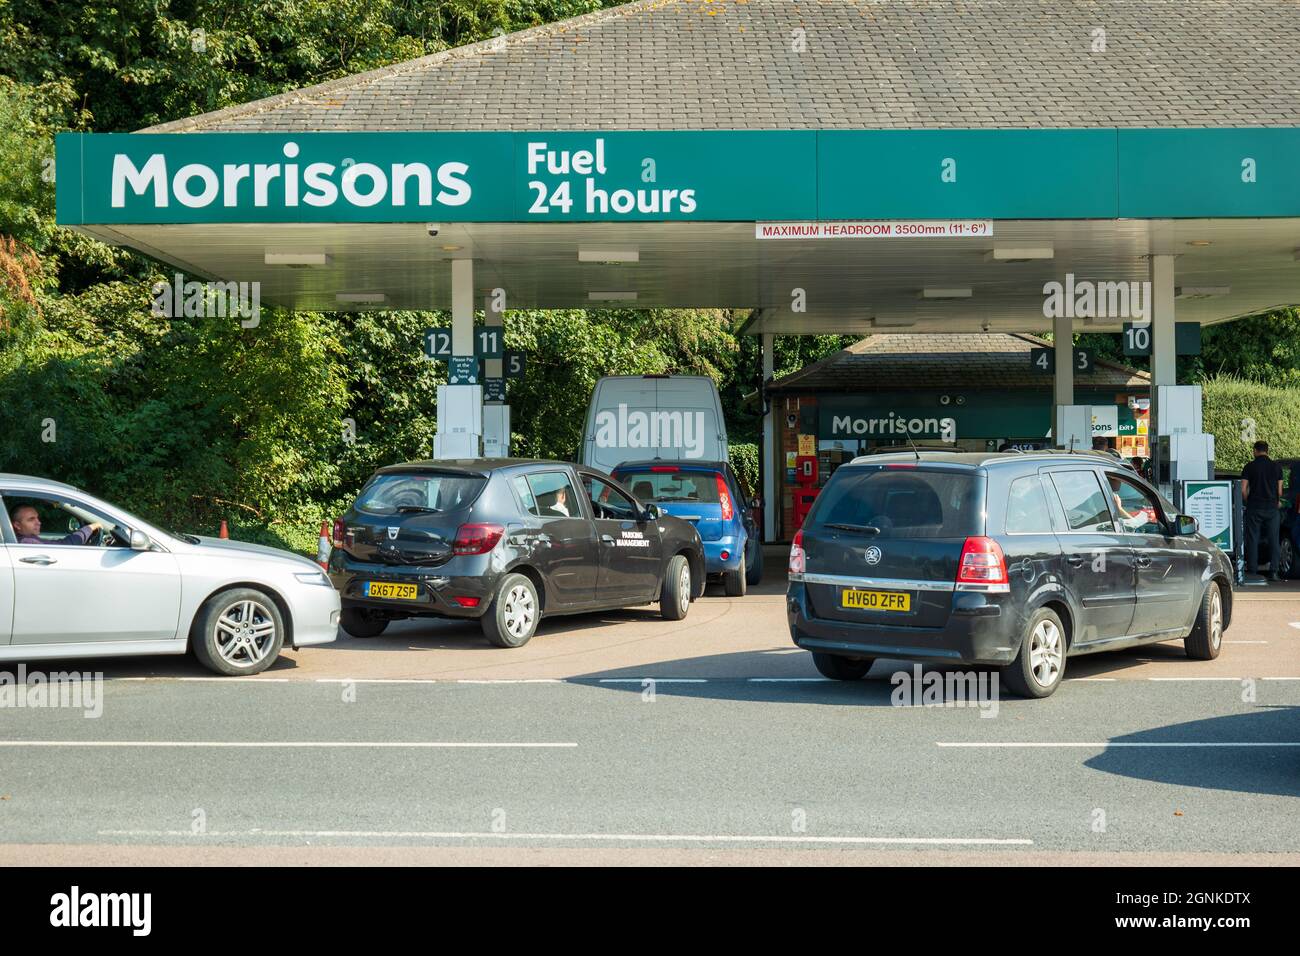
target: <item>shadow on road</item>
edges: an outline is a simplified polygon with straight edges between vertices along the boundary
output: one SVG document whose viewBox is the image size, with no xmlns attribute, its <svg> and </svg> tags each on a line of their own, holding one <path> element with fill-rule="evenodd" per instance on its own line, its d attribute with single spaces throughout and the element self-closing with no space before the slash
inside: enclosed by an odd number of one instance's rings
<svg viewBox="0 0 1300 956">
<path fill-rule="evenodd" d="M 1085 762 L 1088 768 L 1130 778 L 1182 786 L 1296 797 L 1300 796 L 1300 747 L 1187 747 L 1112 747 Z M 1300 706 L 1261 706 L 1246 713 L 1219 716 L 1170 725 L 1114 738 L 1110 743 L 1141 744 L 1196 743 L 1271 743 L 1300 741 Z M 1152 752 L 1160 753 L 1159 759 L 1152 759 Z"/>
</svg>

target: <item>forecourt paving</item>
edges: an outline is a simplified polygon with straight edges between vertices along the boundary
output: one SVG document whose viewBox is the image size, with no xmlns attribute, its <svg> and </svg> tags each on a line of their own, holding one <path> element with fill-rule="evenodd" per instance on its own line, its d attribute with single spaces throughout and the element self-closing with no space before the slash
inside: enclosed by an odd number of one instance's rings
<svg viewBox="0 0 1300 956">
<path fill-rule="evenodd" d="M 793 647 L 784 618 L 785 552 L 779 547 L 767 548 L 765 581 L 743 598 L 728 598 L 712 584 L 683 622 L 664 622 L 655 606 L 612 612 L 553 618 L 543 622 L 533 640 L 522 648 L 507 651 L 487 645 L 477 623 L 427 620 L 397 622 L 378 638 L 358 640 L 342 632 L 335 644 L 286 652 L 277 664 L 251 681 L 338 680 L 562 680 L 599 674 L 614 678 L 648 677 L 706 679 L 818 679 L 809 654 Z M 1082 678 L 1133 680 L 1167 679 L 1300 678 L 1300 626 L 1300 583 L 1236 589 L 1232 624 L 1219 660 L 1204 662 L 1188 660 L 1179 641 L 1073 659 L 1067 664 L 1067 680 Z M 189 658 L 157 658 L 70 662 L 65 666 L 102 672 L 109 678 L 174 678 L 219 680 Z M 881 661 L 869 677 L 883 681 L 903 664 Z"/>
</svg>

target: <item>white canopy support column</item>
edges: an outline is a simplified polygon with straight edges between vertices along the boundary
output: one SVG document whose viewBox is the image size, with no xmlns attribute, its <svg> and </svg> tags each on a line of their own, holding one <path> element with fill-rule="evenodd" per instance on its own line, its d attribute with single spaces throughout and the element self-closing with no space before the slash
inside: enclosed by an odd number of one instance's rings
<svg viewBox="0 0 1300 956">
<path fill-rule="evenodd" d="M 482 456 L 483 410 L 481 384 L 449 384 L 438 387 L 438 429 L 434 443 L 434 458 L 469 458 Z M 448 370 L 454 370 L 458 359 L 474 356 L 474 312 L 473 261 L 467 258 L 453 260 L 451 264 L 452 286 L 452 359 Z"/>
<path fill-rule="evenodd" d="M 484 422 L 483 444 L 485 457 L 510 457 L 510 407 L 507 402 L 484 404 L 483 418 Z M 504 342 L 504 301 L 498 290 L 494 290 L 485 296 L 484 305 L 485 327 L 489 329 L 498 328 L 502 330 L 502 342 Z M 484 361 L 484 380 L 500 379 L 504 390 L 504 359 L 488 359 Z"/>
<path fill-rule="evenodd" d="M 1069 449 L 1086 449 L 1091 447 L 1091 418 L 1090 409 L 1075 404 L 1074 371 L 1073 318 L 1063 314 L 1053 318 L 1054 363 L 1052 436 L 1055 445 Z"/>
<path fill-rule="evenodd" d="M 762 428 L 761 470 L 763 509 L 763 541 L 776 541 L 776 477 L 779 464 L 776 443 L 775 411 L 768 406 L 764 392 L 774 376 L 774 334 L 764 332 L 761 336 L 761 370 L 760 403 L 764 410 Z"/>
</svg>

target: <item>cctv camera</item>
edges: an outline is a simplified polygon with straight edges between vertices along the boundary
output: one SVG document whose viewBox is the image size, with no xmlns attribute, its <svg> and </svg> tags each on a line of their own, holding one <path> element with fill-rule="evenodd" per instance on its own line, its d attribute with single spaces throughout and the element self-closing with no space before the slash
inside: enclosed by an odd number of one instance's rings
<svg viewBox="0 0 1300 956">
<path fill-rule="evenodd" d="M 426 228 L 427 234 L 431 237 L 435 237 L 439 234 L 440 228 L 440 223 L 427 223 Z"/>
</svg>

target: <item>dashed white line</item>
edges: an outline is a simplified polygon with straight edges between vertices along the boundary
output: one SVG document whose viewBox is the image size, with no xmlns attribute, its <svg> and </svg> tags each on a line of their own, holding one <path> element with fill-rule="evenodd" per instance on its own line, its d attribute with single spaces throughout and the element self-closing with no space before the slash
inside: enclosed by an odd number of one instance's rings
<svg viewBox="0 0 1300 956">
<path fill-rule="evenodd" d="M 461 741 L 417 741 L 405 742 L 383 741 L 95 741 L 0 740 L 0 747 L 49 748 L 198 748 L 263 749 L 340 749 L 373 748 L 396 749 L 528 749 L 577 748 L 577 742 L 483 742 Z"/>
<path fill-rule="evenodd" d="M 935 846 L 966 845 L 1032 846 L 1034 841 L 1024 838 L 819 836 L 704 834 L 550 833 L 510 833 L 471 831 L 382 831 L 360 830 L 258 830 L 210 832 L 205 837 L 349 838 L 464 839 L 558 841 L 598 841 L 664 843 L 757 843 L 855 845 L 931 845 Z M 190 830 L 105 830 L 97 832 L 99 836 L 194 837 Z"/>
</svg>

